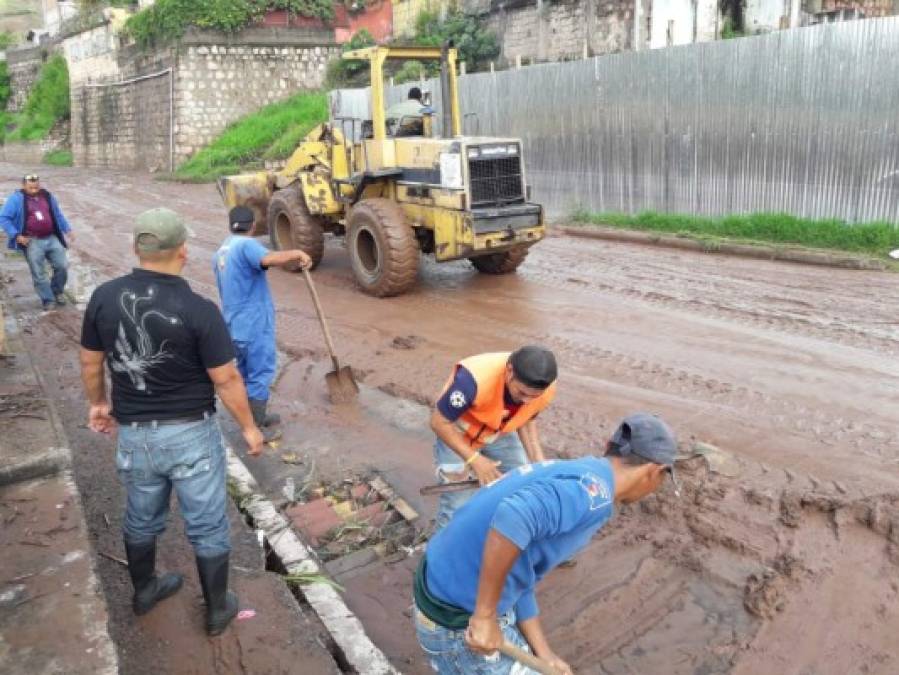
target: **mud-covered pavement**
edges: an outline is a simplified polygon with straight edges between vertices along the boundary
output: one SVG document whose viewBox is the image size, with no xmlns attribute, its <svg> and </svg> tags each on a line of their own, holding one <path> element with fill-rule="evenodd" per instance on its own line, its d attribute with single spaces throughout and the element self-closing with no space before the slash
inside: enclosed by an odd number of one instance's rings
<svg viewBox="0 0 899 675">
<path fill-rule="evenodd" d="M 455 359 L 536 341 L 555 350 L 562 370 L 557 402 L 539 418 L 544 445 L 562 457 L 597 451 L 619 417 L 638 408 L 658 412 L 671 422 L 688 452 L 701 440 L 703 453 L 683 463 L 684 494 L 679 500 L 669 491 L 627 510 L 580 556 L 577 568 L 554 572 L 539 593 L 544 620 L 558 651 L 582 673 L 894 673 L 899 667 L 894 637 L 899 627 L 899 433 L 899 319 L 896 275 L 793 265 L 553 236 L 536 247 L 517 275 L 499 278 L 480 276 L 466 263 L 424 264 L 414 293 L 379 301 L 356 291 L 341 243 L 331 240 L 315 277 L 343 361 L 352 365 L 364 387 L 359 407 L 335 410 L 327 401 L 323 377 L 330 365 L 302 278 L 277 271 L 270 274 L 278 311 L 278 337 L 283 360 L 274 406 L 288 422 L 283 444 L 250 467 L 273 498 L 278 498 L 288 477 L 301 486 L 311 475 L 327 479 L 376 467 L 419 512 L 430 518 L 435 503 L 417 497 L 418 486 L 433 482 L 425 405 L 432 401 Z M 226 233 L 224 213 L 214 187 L 159 183 L 144 175 L 62 169 L 41 172 L 80 234 L 74 253 L 101 280 L 131 267 L 130 226 L 136 213 L 161 204 L 182 212 L 193 231 L 187 276 L 195 289 L 216 298 L 209 259 Z M 412 560 L 369 564 L 341 579 L 348 605 L 357 612 L 374 640 L 403 672 L 427 672 L 408 619 Z M 24 167 L 0 166 L 6 188 L 14 188 Z M 289 450 L 301 459 L 286 465 L 279 455 Z"/>
</svg>

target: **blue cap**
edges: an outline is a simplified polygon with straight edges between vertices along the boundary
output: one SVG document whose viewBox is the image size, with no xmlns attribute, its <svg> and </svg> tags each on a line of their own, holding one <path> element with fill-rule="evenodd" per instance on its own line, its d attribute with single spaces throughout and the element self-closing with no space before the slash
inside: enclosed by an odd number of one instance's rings
<svg viewBox="0 0 899 675">
<path fill-rule="evenodd" d="M 673 433 L 666 423 L 656 416 L 649 413 L 639 412 L 630 415 L 624 418 L 612 436 L 611 442 L 620 456 L 636 455 L 651 462 L 666 466 L 673 466 L 677 455 L 677 443 Z"/>
<path fill-rule="evenodd" d="M 680 497 L 681 493 L 679 484 L 675 473 L 674 464 L 677 457 L 677 441 L 672 431 L 662 419 L 649 413 L 642 412 L 632 414 L 624 418 L 610 439 L 610 448 L 623 457 L 633 455 L 653 463 L 667 467 L 670 473 L 676 496 Z"/>
</svg>

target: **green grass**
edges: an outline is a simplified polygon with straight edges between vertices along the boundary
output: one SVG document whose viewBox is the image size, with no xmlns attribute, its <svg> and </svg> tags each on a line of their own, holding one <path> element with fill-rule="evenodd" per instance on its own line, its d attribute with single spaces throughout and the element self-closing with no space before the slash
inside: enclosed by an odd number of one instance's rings
<svg viewBox="0 0 899 675">
<path fill-rule="evenodd" d="M 73 166 L 73 156 L 71 150 L 58 149 L 45 154 L 43 158 L 43 163 L 55 166 Z"/>
<path fill-rule="evenodd" d="M 719 217 L 704 217 L 646 211 L 633 216 L 619 213 L 593 213 L 579 210 L 573 217 L 577 222 L 628 229 L 689 235 L 698 238 L 721 238 L 779 245 L 794 245 L 884 256 L 891 250 L 899 248 L 899 228 L 888 222 L 874 222 L 850 224 L 838 219 L 805 219 L 781 213 L 760 213 Z"/>
<path fill-rule="evenodd" d="M 191 181 L 212 181 L 223 175 L 238 173 L 245 169 L 258 167 L 263 160 L 287 158 L 295 149 L 297 144 L 312 128 L 328 119 L 328 103 L 326 94 L 319 92 L 297 94 L 284 101 L 267 106 L 232 124 L 212 143 L 198 152 L 175 171 L 175 178 Z"/>
<path fill-rule="evenodd" d="M 53 127 L 59 120 L 68 118 L 70 113 L 69 78 L 65 59 L 60 55 L 54 55 L 42 66 L 37 80 L 31 90 L 21 113 L 14 116 L 13 122 L 17 127 L 6 135 L 7 139 L 17 141 L 39 140 L 47 137 Z"/>
</svg>

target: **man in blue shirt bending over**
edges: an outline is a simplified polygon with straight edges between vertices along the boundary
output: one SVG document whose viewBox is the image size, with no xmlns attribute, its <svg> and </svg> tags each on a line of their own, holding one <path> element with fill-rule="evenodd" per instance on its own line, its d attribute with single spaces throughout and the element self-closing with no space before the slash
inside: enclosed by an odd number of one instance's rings
<svg viewBox="0 0 899 675">
<path fill-rule="evenodd" d="M 534 588 L 548 572 L 583 549 L 612 516 L 615 505 L 635 502 L 659 489 L 667 472 L 673 477 L 677 445 L 673 433 L 661 419 L 645 412 L 626 416 L 610 439 L 605 456 L 540 462 L 523 466 L 480 490 L 429 543 L 415 576 L 414 588 L 416 635 L 432 666 L 441 675 L 488 674 L 511 674 L 515 661 L 496 652 L 503 641 L 530 650 L 562 673 L 571 673 L 570 667 L 551 650 L 541 626 Z M 515 673 L 532 672 L 519 667 Z"/>
</svg>

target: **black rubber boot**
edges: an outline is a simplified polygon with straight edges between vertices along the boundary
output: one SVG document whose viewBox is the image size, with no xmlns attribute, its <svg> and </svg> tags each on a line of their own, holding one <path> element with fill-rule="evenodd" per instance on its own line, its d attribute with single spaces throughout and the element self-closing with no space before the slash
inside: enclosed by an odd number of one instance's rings
<svg viewBox="0 0 899 675">
<path fill-rule="evenodd" d="M 261 400 L 249 399 L 250 404 L 254 419 L 258 427 L 262 428 L 280 424 L 282 418 L 277 413 L 267 413 L 267 400 Z"/>
<path fill-rule="evenodd" d="M 211 557 L 196 556 L 196 561 L 201 585 L 206 605 L 206 630 L 211 637 L 222 633 L 238 612 L 238 600 L 236 595 L 227 589 L 228 583 L 229 553 Z"/>
<path fill-rule="evenodd" d="M 272 424 L 280 423 L 280 416 L 268 415 L 266 413 L 267 401 L 260 400 L 248 399 L 255 423 L 263 434 L 264 442 L 267 443 L 280 439 L 283 435 L 281 429 L 274 429 L 270 428 Z M 269 421 L 275 419 L 274 423 Z"/>
<path fill-rule="evenodd" d="M 133 604 L 133 610 L 136 615 L 142 615 L 148 612 L 160 601 L 173 595 L 182 587 L 183 576 L 172 573 L 168 573 L 157 576 L 155 572 L 155 562 L 156 544 L 155 539 L 148 543 L 134 544 L 125 542 L 126 553 L 128 560 L 128 567 L 134 589 Z"/>
</svg>

